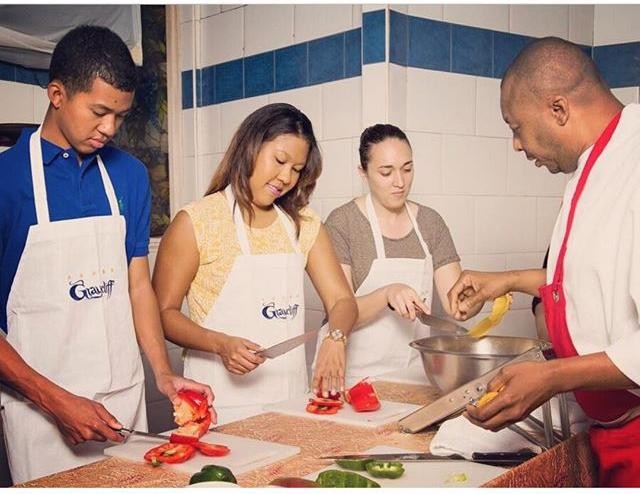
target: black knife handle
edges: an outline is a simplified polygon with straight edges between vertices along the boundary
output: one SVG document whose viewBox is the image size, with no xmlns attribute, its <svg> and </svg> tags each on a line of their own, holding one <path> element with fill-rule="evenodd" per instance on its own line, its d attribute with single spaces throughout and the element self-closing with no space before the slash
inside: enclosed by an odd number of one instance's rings
<svg viewBox="0 0 640 494">
<path fill-rule="evenodd" d="M 472 460 L 483 463 L 501 465 L 518 465 L 538 455 L 536 452 L 526 449 L 515 452 L 490 452 L 486 453 L 476 452 L 472 453 Z"/>
</svg>

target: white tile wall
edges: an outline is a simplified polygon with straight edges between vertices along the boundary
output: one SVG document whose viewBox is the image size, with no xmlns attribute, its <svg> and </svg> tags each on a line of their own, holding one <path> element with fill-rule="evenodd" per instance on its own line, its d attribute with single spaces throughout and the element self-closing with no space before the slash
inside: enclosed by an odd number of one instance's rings
<svg viewBox="0 0 640 494">
<path fill-rule="evenodd" d="M 474 77 L 458 74 L 411 68 L 407 68 L 408 79 L 407 96 L 407 129 L 412 130 L 472 135 L 475 133 L 476 95 L 476 82 Z"/>
<path fill-rule="evenodd" d="M 360 163 L 359 148 L 360 138 L 359 137 L 351 139 L 352 159 L 352 196 L 356 197 L 368 192 L 368 187 L 365 182 L 360 173 Z"/>
<path fill-rule="evenodd" d="M 407 100 L 407 68 L 393 64 L 389 64 L 389 115 L 388 122 L 402 128 L 406 128 L 407 110 L 406 102 Z"/>
<path fill-rule="evenodd" d="M 536 246 L 536 231 L 533 227 L 536 223 L 536 199 L 523 197 L 476 197 L 477 241 L 477 253 L 501 253 L 530 252 L 538 250 Z"/>
<path fill-rule="evenodd" d="M 362 67 L 362 124 L 363 128 L 388 120 L 387 101 L 387 75 L 386 64 L 382 63 L 368 64 Z"/>
<path fill-rule="evenodd" d="M 294 35 L 293 31 L 294 23 L 294 5 L 290 4 L 286 5 L 265 5 L 248 5 L 244 8 L 245 14 L 245 27 L 244 31 L 245 41 L 245 51 L 244 55 L 247 56 L 280 48 L 294 44 Z M 270 26 L 266 30 L 265 26 Z"/>
<path fill-rule="evenodd" d="M 432 195 L 412 194 L 411 199 L 434 209 L 440 214 L 448 227 L 459 255 L 476 253 L 476 242 L 475 237 L 476 225 L 475 202 L 473 197 L 466 195 Z"/>
<path fill-rule="evenodd" d="M 357 28 L 362 26 L 362 18 L 363 6 L 359 4 L 355 5 L 352 5 L 352 28 Z"/>
<path fill-rule="evenodd" d="M 29 123 L 36 122 L 34 110 L 34 92 L 37 87 L 31 85 L 13 82 L 0 81 L 0 93 L 2 96 L 2 105 L 0 109 L 0 123 Z"/>
<path fill-rule="evenodd" d="M 361 89 L 361 78 L 356 77 L 327 83 L 322 85 L 322 139 L 333 139 L 347 136 L 352 137 L 359 136 L 362 130 Z"/>
<path fill-rule="evenodd" d="M 496 4 L 492 5 L 486 4 L 478 5 L 444 4 L 443 20 L 452 23 L 483 28 L 496 30 L 505 32 L 509 30 L 509 5 L 503 4 Z"/>
<path fill-rule="evenodd" d="M 230 142 L 231 138 L 243 120 L 251 113 L 257 109 L 267 104 L 268 100 L 267 96 L 256 97 L 233 101 L 220 104 L 221 149 L 225 151 Z"/>
<path fill-rule="evenodd" d="M 460 255 L 462 268 L 468 270 L 491 271 L 504 271 L 506 268 L 506 256 L 503 254 L 466 254 L 464 255 Z"/>
<path fill-rule="evenodd" d="M 614 44 L 638 41 L 640 38 L 638 31 L 638 26 L 640 23 L 640 5 L 634 4 L 619 5 L 601 4 L 595 5 L 594 20 L 594 45 L 598 46 L 603 45 Z"/>
<path fill-rule="evenodd" d="M 424 4 L 410 4 L 408 7 L 408 14 L 413 16 L 427 18 L 435 20 L 443 20 L 444 16 L 444 5 L 432 4 L 426 3 Z"/>
<path fill-rule="evenodd" d="M 414 179 L 412 188 L 413 194 L 437 194 L 442 192 L 443 146 L 443 138 L 441 134 L 410 132 L 407 135 L 411 144 L 413 153 L 414 169 Z"/>
<path fill-rule="evenodd" d="M 476 134 L 480 136 L 511 138 L 511 133 L 509 128 L 502 118 L 500 107 L 500 80 L 491 78 L 476 77 L 476 86 L 477 90 L 476 95 Z"/>
<path fill-rule="evenodd" d="M 179 63 L 181 71 L 192 69 L 195 65 L 193 58 L 194 30 L 194 21 L 190 21 L 181 24 L 179 28 L 180 32 Z"/>
<path fill-rule="evenodd" d="M 320 142 L 320 146 L 323 158 L 323 170 L 314 192 L 314 198 L 322 199 L 336 197 L 349 197 L 352 193 L 352 171 L 354 167 L 352 161 L 351 139 L 338 139 L 334 140 Z"/>
<path fill-rule="evenodd" d="M 200 62 L 203 67 L 240 58 L 243 56 L 243 26 L 243 9 L 235 9 L 203 19 L 200 24 L 201 28 L 201 48 Z"/>
<path fill-rule="evenodd" d="M 197 188 L 199 184 L 198 177 L 198 172 L 196 166 L 196 161 L 195 157 L 183 157 L 183 187 L 181 197 L 181 203 L 176 205 L 179 208 L 194 200 L 198 195 L 198 190 Z M 171 213 L 175 214 L 177 211 Z"/>
<path fill-rule="evenodd" d="M 196 110 L 197 130 L 197 146 L 199 154 L 211 154 L 223 151 L 221 140 L 220 109 L 220 105 L 210 105 L 205 107 L 201 107 Z"/>
<path fill-rule="evenodd" d="M 380 10 L 384 10 L 387 6 L 386 4 L 363 4 L 362 7 L 362 11 L 364 12 L 368 12 Z"/>
<path fill-rule="evenodd" d="M 279 92 L 268 95 L 268 102 L 273 103 L 277 102 L 288 103 L 300 109 L 310 120 L 313 126 L 315 136 L 319 140 L 323 138 L 322 85 L 315 85 L 309 87 L 286 91 Z"/>
<path fill-rule="evenodd" d="M 34 106 L 34 122 L 39 122 L 43 121 L 47 111 L 49 104 L 49 100 L 47 92 L 47 89 L 34 86 L 33 90 Z"/>
<path fill-rule="evenodd" d="M 198 156 L 198 165 L 196 171 L 198 175 L 198 187 L 196 190 L 196 196 L 192 199 L 195 200 L 201 198 L 204 194 L 209 185 L 214 174 L 224 154 L 225 153 L 215 153 L 213 154 L 206 154 Z"/>
<path fill-rule="evenodd" d="M 225 12 L 236 9 L 242 8 L 244 6 L 241 4 L 221 4 L 220 6 L 219 4 L 220 10 L 221 12 Z"/>
<path fill-rule="evenodd" d="M 180 23 L 188 22 L 193 20 L 193 10 L 194 6 L 190 4 L 183 4 L 178 6 L 178 10 L 179 22 Z"/>
<path fill-rule="evenodd" d="M 221 5 L 209 4 L 201 4 L 199 7 L 199 13 L 201 19 L 207 18 L 211 16 L 219 14 L 222 12 Z"/>
<path fill-rule="evenodd" d="M 625 105 L 632 103 L 638 103 L 639 99 L 639 87 L 626 87 L 624 88 L 616 88 L 612 89 L 612 93 Z"/>
<path fill-rule="evenodd" d="M 182 146 L 183 156 L 189 157 L 195 155 L 195 140 L 196 136 L 195 129 L 195 110 L 193 109 L 187 109 L 182 111 Z"/>
<path fill-rule="evenodd" d="M 576 43 L 591 46 L 593 45 L 594 35 L 594 13 L 595 9 L 594 5 L 569 5 L 569 33 L 568 40 Z"/>
<path fill-rule="evenodd" d="M 445 193 L 458 194 L 503 194 L 506 190 L 506 175 L 507 159 L 504 139 L 469 136 L 445 135 L 443 141 L 443 189 Z"/>
<path fill-rule="evenodd" d="M 510 5 L 510 32 L 534 37 L 555 36 L 561 37 L 567 39 L 569 32 L 569 10 L 567 5 L 526 5 Z"/>
<path fill-rule="evenodd" d="M 338 5 L 329 5 L 295 4 L 294 38 L 296 43 L 307 41 L 348 30 L 353 27 L 353 15 L 352 6 L 348 4 Z"/>
</svg>

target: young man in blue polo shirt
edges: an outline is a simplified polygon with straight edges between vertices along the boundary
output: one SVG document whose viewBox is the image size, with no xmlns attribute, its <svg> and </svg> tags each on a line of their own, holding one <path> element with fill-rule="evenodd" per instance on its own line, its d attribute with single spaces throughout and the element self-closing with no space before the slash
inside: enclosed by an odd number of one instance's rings
<svg viewBox="0 0 640 494">
<path fill-rule="evenodd" d="M 135 65 L 122 39 L 106 28 L 84 26 L 72 30 L 60 40 L 52 56 L 48 94 L 50 105 L 40 129 L 23 133 L 15 146 L 0 155 L 0 327 L 7 338 L 0 337 L 0 378 L 2 382 L 2 417 L 13 481 L 18 483 L 100 459 L 104 445 L 98 442 L 123 440 L 115 430 L 124 427 L 146 429 L 144 380 L 138 342 L 149 359 L 160 391 L 173 401 L 179 389 L 190 388 L 206 393 L 211 404 L 211 388 L 175 375 L 169 365 L 155 297 L 151 287 L 147 260 L 150 217 L 150 190 L 146 169 L 140 161 L 108 144 L 132 106 L 137 78 Z"/>
</svg>

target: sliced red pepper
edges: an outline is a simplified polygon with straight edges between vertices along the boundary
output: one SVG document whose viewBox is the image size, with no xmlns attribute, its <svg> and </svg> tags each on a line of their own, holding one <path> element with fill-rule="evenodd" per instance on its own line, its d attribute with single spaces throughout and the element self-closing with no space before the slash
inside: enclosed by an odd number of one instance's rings
<svg viewBox="0 0 640 494">
<path fill-rule="evenodd" d="M 374 411 L 380 409 L 380 402 L 374 388 L 373 387 L 370 382 L 365 379 L 355 384 L 352 388 L 350 388 L 346 394 L 347 400 L 352 406 L 356 412 Z"/>
<path fill-rule="evenodd" d="M 224 456 L 230 453 L 230 448 L 225 445 L 201 442 L 197 441 L 194 445 L 201 453 L 207 456 Z"/>
<path fill-rule="evenodd" d="M 198 443 L 199 436 L 185 435 L 177 432 L 171 434 L 169 439 L 170 443 L 177 444 L 191 444 L 193 445 Z"/>
<path fill-rule="evenodd" d="M 181 444 L 165 443 L 151 449 L 145 453 L 144 457 L 145 461 L 152 463 L 158 462 L 171 464 L 176 463 L 181 463 L 186 461 L 193 456 L 196 450 L 194 446 L 187 444 Z"/>
<path fill-rule="evenodd" d="M 310 402 L 306 407 L 306 411 L 310 413 L 317 414 L 337 414 L 339 407 L 333 406 L 329 407 L 315 404 Z"/>
<path fill-rule="evenodd" d="M 309 402 L 319 406 L 336 407 L 341 407 L 344 403 L 340 400 L 327 398 L 317 397 L 309 398 Z"/>
<path fill-rule="evenodd" d="M 180 403 L 176 406 L 174 406 L 174 419 L 177 425 L 181 426 L 189 422 L 201 421 L 207 418 L 210 414 L 207 401 L 205 395 L 191 390 L 182 390 L 178 392 L 178 396 Z"/>
</svg>

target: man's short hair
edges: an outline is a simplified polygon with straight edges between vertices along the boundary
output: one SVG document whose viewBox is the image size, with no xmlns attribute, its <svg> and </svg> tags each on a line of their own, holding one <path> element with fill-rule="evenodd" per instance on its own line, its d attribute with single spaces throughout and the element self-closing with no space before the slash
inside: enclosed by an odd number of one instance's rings
<svg viewBox="0 0 640 494">
<path fill-rule="evenodd" d="M 75 28 L 67 33 L 57 44 L 52 55 L 49 71 L 49 81 L 59 80 L 70 94 L 89 91 L 95 78 L 99 78 L 120 91 L 131 92 L 135 90 L 138 80 L 137 69 L 127 46 L 117 34 L 105 27 L 85 25 Z"/>
</svg>

